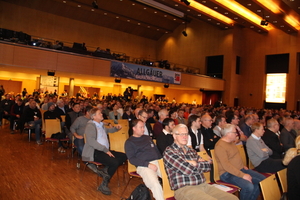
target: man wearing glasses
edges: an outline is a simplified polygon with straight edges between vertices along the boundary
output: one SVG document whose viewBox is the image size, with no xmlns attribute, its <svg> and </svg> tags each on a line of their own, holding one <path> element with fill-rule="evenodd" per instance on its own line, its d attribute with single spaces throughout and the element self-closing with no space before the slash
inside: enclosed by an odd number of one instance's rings
<svg viewBox="0 0 300 200">
<path fill-rule="evenodd" d="M 147 111 L 142 109 L 143 110 L 139 110 L 137 115 L 137 119 L 139 119 L 144 122 L 144 135 L 147 135 L 151 137 L 153 136 L 153 131 L 151 126 L 150 123 L 147 122 L 148 116 L 148 115 Z M 133 135 L 133 133 L 132 124 L 129 130 L 129 136 Z"/>
<path fill-rule="evenodd" d="M 225 182 L 227 182 L 237 186 L 241 188 L 240 196 L 240 200 L 256 200 L 260 193 L 259 182 L 266 178 L 265 176 L 247 168 L 247 167 L 243 165 L 242 159 L 238 149 L 235 144 L 236 137 L 238 136 L 236 126 L 231 124 L 226 124 L 222 132 L 223 137 L 216 143 L 215 148 L 215 154 L 216 158 L 219 168 L 220 179 Z"/>
<path fill-rule="evenodd" d="M 210 200 L 214 199 L 225 200 L 237 200 L 238 198 L 233 195 L 220 190 L 206 183 L 206 180 L 203 173 L 210 171 L 210 162 L 205 160 L 198 156 L 197 152 L 187 146 L 188 139 L 188 135 L 189 135 L 187 126 L 183 124 L 178 124 L 173 130 L 174 143 L 166 148 L 163 156 L 164 164 L 168 177 L 170 183 L 171 189 L 175 191 L 174 196 L 176 200 L 183 200 L 187 199 L 192 200 L 197 200 L 201 199 Z"/>
</svg>

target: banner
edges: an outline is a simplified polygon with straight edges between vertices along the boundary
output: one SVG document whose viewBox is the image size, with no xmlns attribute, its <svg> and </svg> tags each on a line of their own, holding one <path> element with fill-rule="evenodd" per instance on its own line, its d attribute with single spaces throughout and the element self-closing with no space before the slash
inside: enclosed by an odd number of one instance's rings
<svg viewBox="0 0 300 200">
<path fill-rule="evenodd" d="M 182 73 L 173 71 L 161 69 L 161 68 L 150 67 L 139 65 L 128 63 L 124 63 L 115 61 L 111 61 L 111 67 L 110 76 L 112 77 L 116 77 L 132 79 L 150 81 L 165 83 L 174 84 L 180 84 L 181 82 L 181 74 Z"/>
</svg>

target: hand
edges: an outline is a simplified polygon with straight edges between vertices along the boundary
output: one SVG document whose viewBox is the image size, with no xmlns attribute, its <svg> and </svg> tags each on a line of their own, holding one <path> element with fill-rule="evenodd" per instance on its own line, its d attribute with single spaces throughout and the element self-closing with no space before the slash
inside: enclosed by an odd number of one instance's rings
<svg viewBox="0 0 300 200">
<path fill-rule="evenodd" d="M 198 165 L 197 164 L 197 162 L 193 160 L 186 160 L 188 163 L 194 166 Z"/>
<path fill-rule="evenodd" d="M 106 154 L 110 155 L 109 156 L 114 158 L 115 157 L 109 150 Z"/>
<path fill-rule="evenodd" d="M 248 170 L 248 167 L 244 166 L 243 168 L 246 170 Z"/>
<path fill-rule="evenodd" d="M 114 127 L 117 128 L 118 130 L 122 129 L 122 126 L 120 124 L 118 124 Z"/>
<path fill-rule="evenodd" d="M 39 118 L 38 117 L 34 117 L 34 121 L 37 121 Z"/>
<path fill-rule="evenodd" d="M 16 115 L 17 118 L 20 118 L 20 115 Z"/>
<path fill-rule="evenodd" d="M 268 153 L 268 149 L 266 148 L 262 148 L 261 150 L 267 153 Z"/>
<path fill-rule="evenodd" d="M 83 139 L 83 136 L 79 135 L 75 135 L 76 138 L 79 139 Z"/>
<path fill-rule="evenodd" d="M 249 174 L 245 174 L 242 178 L 252 183 L 252 178 Z"/>
<path fill-rule="evenodd" d="M 157 167 L 157 166 L 151 163 L 148 164 L 148 168 L 149 168 L 156 172 L 158 168 Z"/>
<path fill-rule="evenodd" d="M 3 114 L 8 115 L 8 112 L 6 111 L 3 112 L 5 113 Z"/>
</svg>

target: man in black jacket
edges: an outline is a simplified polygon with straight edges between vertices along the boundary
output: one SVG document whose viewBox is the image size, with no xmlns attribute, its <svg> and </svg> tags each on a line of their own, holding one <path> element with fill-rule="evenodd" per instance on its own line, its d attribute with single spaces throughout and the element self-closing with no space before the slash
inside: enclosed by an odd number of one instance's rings
<svg viewBox="0 0 300 200">
<path fill-rule="evenodd" d="M 6 94 L 5 97 L 5 99 L 0 102 L 0 127 L 2 124 L 2 119 L 4 118 L 6 119 L 10 119 L 10 114 L 11 108 L 14 102 L 11 100 L 10 99 L 10 94 Z"/>
<path fill-rule="evenodd" d="M 17 130 L 20 126 L 21 121 L 21 117 L 23 113 L 24 105 L 22 99 L 18 99 L 16 103 L 11 107 L 11 111 L 10 113 L 11 117 L 10 120 L 10 126 L 11 134 L 15 133 L 14 132 L 13 128 L 14 126 L 15 120 L 17 123 Z"/>
</svg>

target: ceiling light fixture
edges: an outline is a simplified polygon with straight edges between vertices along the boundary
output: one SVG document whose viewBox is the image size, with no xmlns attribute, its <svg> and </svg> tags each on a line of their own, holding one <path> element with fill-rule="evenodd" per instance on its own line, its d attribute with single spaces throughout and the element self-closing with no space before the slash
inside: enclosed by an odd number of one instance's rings
<svg viewBox="0 0 300 200">
<path fill-rule="evenodd" d="M 183 36 L 187 37 L 188 35 L 186 31 L 187 26 L 187 22 L 186 21 L 184 28 L 184 30 L 182 32 Z"/>
</svg>

